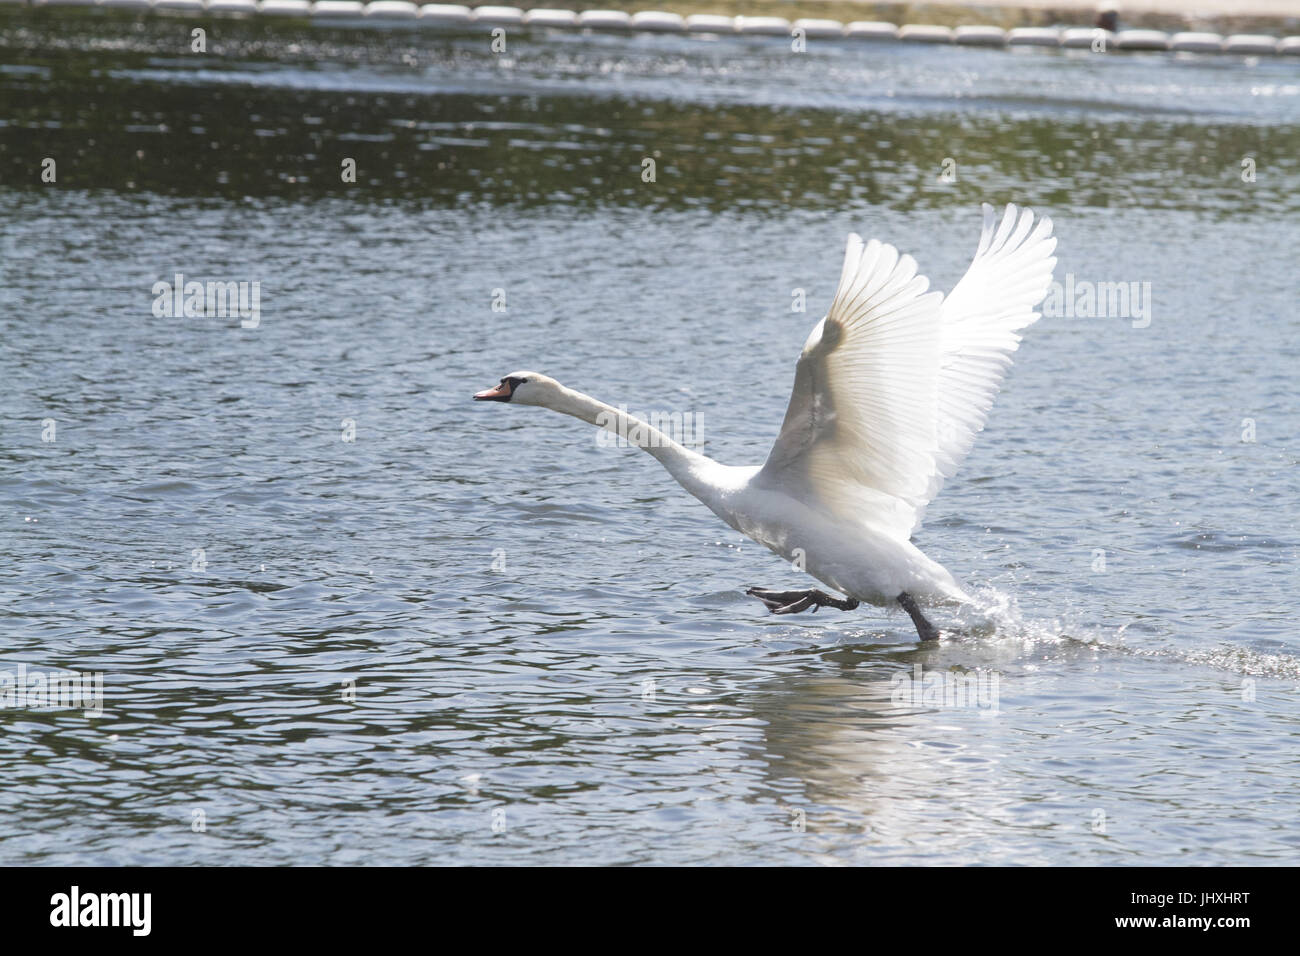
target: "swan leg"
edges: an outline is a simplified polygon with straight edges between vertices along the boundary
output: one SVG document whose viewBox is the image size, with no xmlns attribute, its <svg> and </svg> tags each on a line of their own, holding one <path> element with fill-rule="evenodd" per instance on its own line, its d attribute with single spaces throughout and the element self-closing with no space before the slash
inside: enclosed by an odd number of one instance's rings
<svg viewBox="0 0 1300 956">
<path fill-rule="evenodd" d="M 901 592 L 897 599 L 899 603 L 911 618 L 918 632 L 921 642 L 938 641 L 940 632 L 922 613 L 915 600 L 906 592 Z"/>
<path fill-rule="evenodd" d="M 798 613 L 812 608 L 814 612 L 820 607 L 828 606 L 847 611 L 855 609 L 860 603 L 854 598 L 839 599 L 817 589 L 798 591 L 775 591 L 756 587 L 747 589 L 746 594 L 758 598 L 772 613 L 781 614 Z"/>
</svg>

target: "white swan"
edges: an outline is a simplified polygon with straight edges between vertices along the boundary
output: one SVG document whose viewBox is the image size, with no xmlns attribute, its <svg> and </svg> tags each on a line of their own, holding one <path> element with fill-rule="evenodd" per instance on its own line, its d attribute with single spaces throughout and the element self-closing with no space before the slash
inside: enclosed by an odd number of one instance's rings
<svg viewBox="0 0 1300 956">
<path fill-rule="evenodd" d="M 794 613 L 826 605 L 850 611 L 862 600 L 878 606 L 900 605 L 910 614 L 922 641 L 938 639 L 939 632 L 921 613 L 920 603 L 970 602 L 949 572 L 910 543 L 927 506 L 972 446 L 1021 338 L 1017 333 L 1040 318 L 1034 308 L 1048 291 L 1055 263 L 1051 221 L 1009 204 L 999 224 L 985 203 L 983 230 L 973 264 L 946 299 L 917 274 L 915 261 L 889 245 L 850 234 L 839 285 L 829 313 L 814 327 L 797 362 L 793 391 L 780 434 L 763 466 L 726 466 L 686 448 L 652 426 L 538 373 L 519 370 L 474 399 L 542 406 L 577 417 L 629 439 L 659 460 L 679 483 L 728 524 L 849 598 L 840 600 L 819 590 L 781 591 L 748 589 L 775 613 Z"/>
</svg>

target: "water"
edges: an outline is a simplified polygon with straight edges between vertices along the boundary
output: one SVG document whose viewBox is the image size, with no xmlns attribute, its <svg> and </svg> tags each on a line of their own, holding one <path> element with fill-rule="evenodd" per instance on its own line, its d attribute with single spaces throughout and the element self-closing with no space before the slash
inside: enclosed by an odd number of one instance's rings
<svg viewBox="0 0 1300 956">
<path fill-rule="evenodd" d="M 1221 864 L 1296 861 L 1300 642 L 1293 619 L 1298 557 L 1296 215 L 1300 208 L 1300 83 L 1290 62 L 820 44 L 796 57 L 780 41 L 518 36 L 500 57 L 480 38 L 220 23 L 206 57 L 187 53 L 189 22 L 0 15 L 0 410 L 0 670 L 103 672 L 103 710 L 0 709 L 0 863 L 826 863 Z M 1050 317 L 1032 328 L 974 453 L 932 506 L 917 542 L 995 610 L 996 632 L 948 621 L 942 645 L 920 648 L 906 616 L 874 609 L 773 619 L 743 589 L 801 584 L 791 567 L 729 531 L 639 451 L 600 447 L 588 426 L 538 409 L 475 405 L 468 397 L 516 368 L 536 368 L 617 405 L 698 414 L 708 453 L 728 463 L 759 463 L 779 427 L 799 346 L 833 293 L 845 233 L 854 228 L 911 250 L 938 288 L 949 289 L 973 254 L 982 200 L 1032 203 L 1057 220 L 1060 279 L 1151 282 L 1151 319 Z M 152 285 L 179 272 L 192 279 L 260 282 L 261 319 L 154 317 Z M 997 708 L 891 700 L 905 675 L 997 681 Z M 42 158 L 57 160 L 57 184 L 40 184 Z M 357 160 L 357 183 L 340 182 L 342 159 Z M 657 158 L 657 182 L 641 182 L 644 157 Z M 808 313 L 791 314 L 795 288 L 807 290 Z"/>
</svg>

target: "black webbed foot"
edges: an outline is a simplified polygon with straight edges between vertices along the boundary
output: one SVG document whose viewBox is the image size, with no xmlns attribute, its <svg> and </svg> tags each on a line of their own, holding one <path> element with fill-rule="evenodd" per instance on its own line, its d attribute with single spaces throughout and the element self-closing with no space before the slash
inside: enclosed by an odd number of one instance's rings
<svg viewBox="0 0 1300 956">
<path fill-rule="evenodd" d="M 815 612 L 819 607 L 827 606 L 847 611 L 855 609 L 860 603 L 854 598 L 838 599 L 818 589 L 795 591 L 777 591 L 753 587 L 747 590 L 745 594 L 758 598 L 772 613 L 779 614 L 799 613 L 811 608 Z"/>
</svg>

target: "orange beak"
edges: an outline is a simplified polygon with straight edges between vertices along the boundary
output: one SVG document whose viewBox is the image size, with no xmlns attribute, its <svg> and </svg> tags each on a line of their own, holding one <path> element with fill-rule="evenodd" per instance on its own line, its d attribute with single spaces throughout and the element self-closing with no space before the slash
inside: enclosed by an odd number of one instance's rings
<svg viewBox="0 0 1300 956">
<path fill-rule="evenodd" d="M 504 381 L 499 385 L 490 389 L 476 393 L 473 397 L 475 401 L 508 401 L 511 396 L 512 392 L 510 385 L 508 381 Z"/>
</svg>

